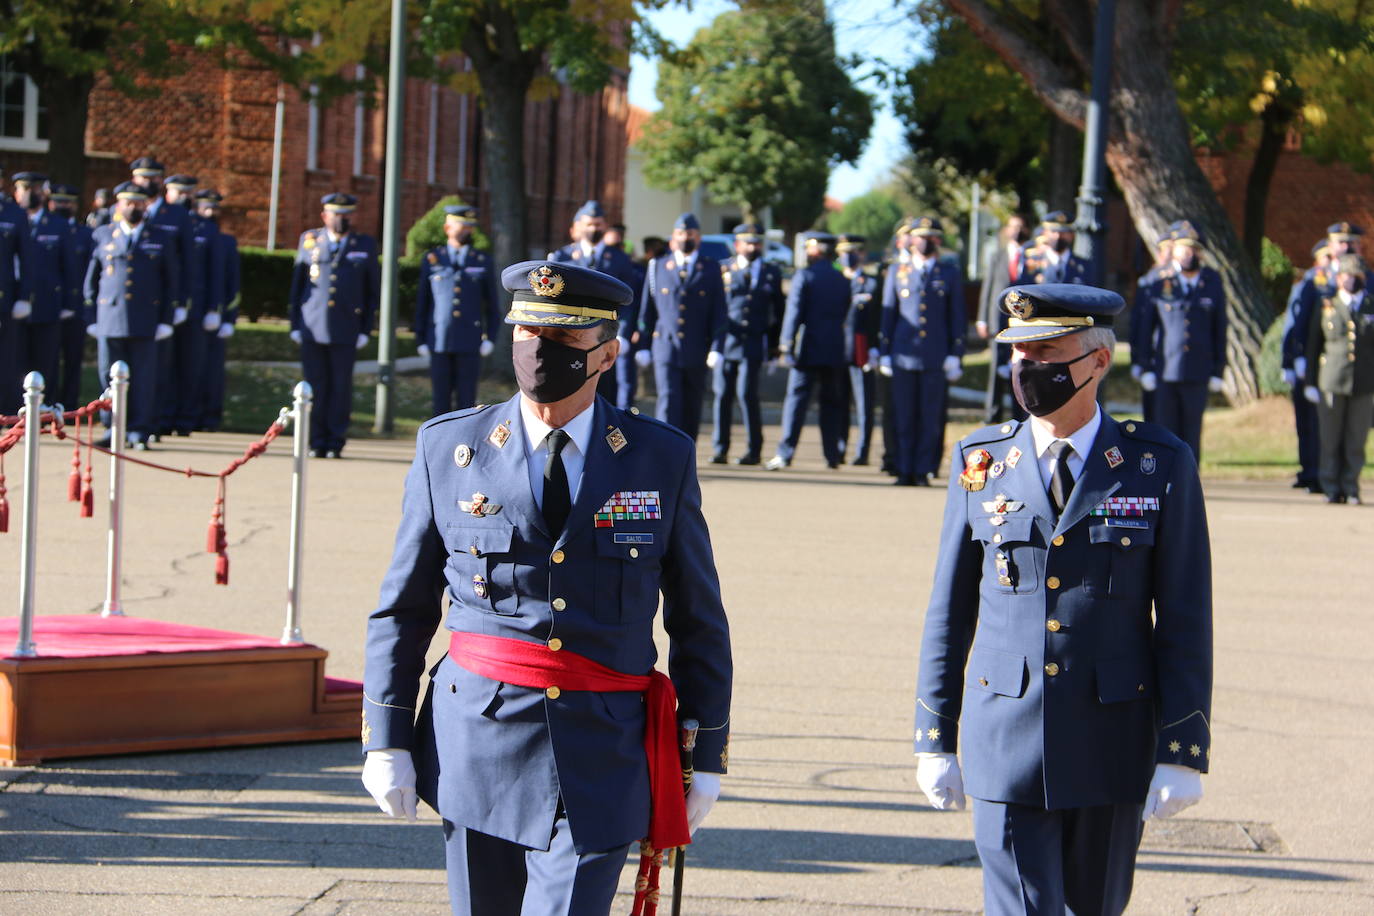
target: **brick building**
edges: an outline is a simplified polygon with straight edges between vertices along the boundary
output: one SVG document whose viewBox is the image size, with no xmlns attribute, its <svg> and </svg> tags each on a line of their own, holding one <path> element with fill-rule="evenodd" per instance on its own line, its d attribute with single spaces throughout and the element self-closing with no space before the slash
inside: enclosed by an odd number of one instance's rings
<svg viewBox="0 0 1374 916">
<path fill-rule="evenodd" d="M 127 164 L 139 155 L 154 155 L 172 172 L 189 173 L 226 194 L 223 222 L 246 245 L 263 245 L 267 237 L 275 113 L 279 84 L 272 72 L 261 68 L 221 69 L 210 56 L 185 53 L 186 72 L 157 84 L 159 98 L 130 100 L 102 81 L 92 93 L 86 140 L 86 203 L 97 187 L 111 187 L 128 178 Z M 527 104 L 525 120 L 529 243 L 534 254 L 565 243 L 573 212 L 588 198 L 600 198 L 612 217 L 619 217 L 624 202 L 628 72 L 618 70 L 600 94 L 586 96 L 564 88 L 556 98 Z M 291 249 L 301 231 L 319 224 L 320 196 L 345 190 L 361 199 L 355 222 L 364 232 L 381 233 L 385 140 L 385 88 L 380 90 L 372 107 L 351 96 L 320 105 L 287 86 L 284 95 L 283 153 L 276 244 Z M 490 202 L 484 178 L 481 106 L 477 98 L 420 79 L 407 80 L 401 224 L 403 231 L 442 196 L 456 193 L 487 211 Z M 6 94 L 23 107 L 0 136 L 0 160 L 11 173 L 25 168 L 47 171 L 41 127 L 48 100 L 18 91 Z"/>
</svg>

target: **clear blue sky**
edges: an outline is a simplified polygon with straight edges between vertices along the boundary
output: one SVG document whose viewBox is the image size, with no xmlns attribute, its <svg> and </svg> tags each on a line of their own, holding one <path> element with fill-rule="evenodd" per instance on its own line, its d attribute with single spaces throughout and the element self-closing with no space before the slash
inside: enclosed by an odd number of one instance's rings
<svg viewBox="0 0 1374 916">
<path fill-rule="evenodd" d="M 830 0 L 827 4 L 835 25 L 837 45 L 842 54 L 858 53 L 900 64 L 910 63 L 918 50 L 914 29 L 894 7 L 892 0 Z M 863 156 L 855 166 L 842 166 L 831 175 L 827 194 L 841 200 L 847 200 L 863 193 L 882 180 L 905 151 L 901 126 L 890 111 L 886 93 L 878 93 L 873 85 L 864 85 L 867 90 L 877 94 L 874 128 Z M 735 7 L 734 3 L 717 0 L 697 0 L 690 12 L 676 6 L 648 14 L 648 19 L 664 35 L 678 45 L 685 45 L 699 28 L 707 25 L 719 14 Z M 632 58 L 629 94 L 631 103 L 650 110 L 660 107 L 654 93 L 657 76 L 657 61 L 637 55 Z"/>
</svg>

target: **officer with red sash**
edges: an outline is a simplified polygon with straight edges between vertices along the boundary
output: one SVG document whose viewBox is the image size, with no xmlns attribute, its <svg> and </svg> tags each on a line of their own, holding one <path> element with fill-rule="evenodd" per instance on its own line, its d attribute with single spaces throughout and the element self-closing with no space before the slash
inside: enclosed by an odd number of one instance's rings
<svg viewBox="0 0 1374 916">
<path fill-rule="evenodd" d="M 660 849 L 684 844 L 715 801 L 726 765 L 732 670 L 729 635 L 697 480 L 693 439 L 667 424 L 617 407 L 596 394 L 597 378 L 616 364 L 619 309 L 632 301 L 629 287 L 607 274 L 565 263 L 529 261 L 506 268 L 501 281 L 514 300 L 505 319 L 513 328 L 512 358 L 520 393 L 503 404 L 462 409 L 423 425 L 405 491 L 394 555 L 368 626 L 363 715 L 364 785 L 388 815 L 414 817 L 417 794 L 443 818 L 451 902 L 455 914 L 608 913 L 631 843 L 644 837 Z M 696 775 L 685 803 L 676 740 L 678 716 L 701 723 L 693 758 Z M 430 670 L 429 692 L 415 711 L 428 648 L 441 623 L 448 629 L 449 654 Z M 670 649 L 666 676 L 655 669 L 654 623 L 661 596 Z"/>
</svg>

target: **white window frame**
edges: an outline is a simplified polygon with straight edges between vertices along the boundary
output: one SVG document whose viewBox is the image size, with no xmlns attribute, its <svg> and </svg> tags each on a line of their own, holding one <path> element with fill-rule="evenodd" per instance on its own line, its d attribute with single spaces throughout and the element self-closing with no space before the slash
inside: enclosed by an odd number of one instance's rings
<svg viewBox="0 0 1374 916">
<path fill-rule="evenodd" d="M 0 136 L 0 149 L 12 151 L 44 153 L 49 152 L 49 140 L 37 137 L 38 110 L 39 106 L 38 88 L 33 80 L 25 73 L 24 116 L 23 137 Z"/>
</svg>

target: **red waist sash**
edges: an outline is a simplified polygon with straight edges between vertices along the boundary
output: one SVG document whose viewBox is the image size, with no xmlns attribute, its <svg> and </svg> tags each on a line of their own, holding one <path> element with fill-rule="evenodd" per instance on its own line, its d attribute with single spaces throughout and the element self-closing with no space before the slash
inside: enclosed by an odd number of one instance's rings
<svg viewBox="0 0 1374 916">
<path fill-rule="evenodd" d="M 566 650 L 554 651 L 544 645 L 517 639 L 470 633 L 451 633 L 449 655 L 459 666 L 489 679 L 530 688 L 610 692 L 633 691 L 645 694 L 646 720 L 644 743 L 650 780 L 651 810 L 648 840 L 656 850 L 690 844 L 676 733 L 676 692 L 670 679 L 656 668 L 646 675 L 629 675 L 604 666 L 591 659 Z"/>
</svg>

